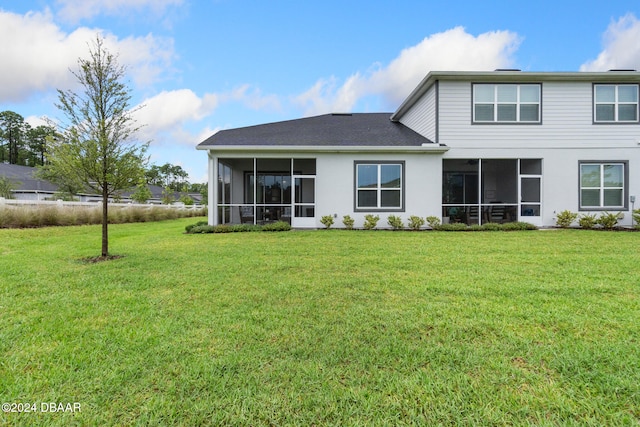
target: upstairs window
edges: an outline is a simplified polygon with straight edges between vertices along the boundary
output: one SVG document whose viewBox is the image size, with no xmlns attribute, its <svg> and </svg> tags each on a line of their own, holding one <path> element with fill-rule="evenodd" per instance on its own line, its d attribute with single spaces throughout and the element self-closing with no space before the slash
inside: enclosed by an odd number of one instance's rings
<svg viewBox="0 0 640 427">
<path fill-rule="evenodd" d="M 638 85 L 631 84 L 627 85 L 608 85 L 598 84 L 594 86 L 594 121 L 597 123 L 634 123 L 638 122 Z"/>
<path fill-rule="evenodd" d="M 404 163 L 368 162 L 356 162 L 355 166 L 356 184 L 356 210 L 372 211 L 373 210 L 401 210 L 403 207 L 403 169 Z"/>
<path fill-rule="evenodd" d="M 541 85 L 537 84 L 473 84 L 473 123 L 540 123 Z"/>
</svg>

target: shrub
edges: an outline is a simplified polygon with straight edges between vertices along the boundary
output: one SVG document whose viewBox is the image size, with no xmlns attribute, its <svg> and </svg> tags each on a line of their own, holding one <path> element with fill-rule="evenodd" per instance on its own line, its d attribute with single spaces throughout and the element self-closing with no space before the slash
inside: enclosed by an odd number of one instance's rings
<svg viewBox="0 0 640 427">
<path fill-rule="evenodd" d="M 291 230 L 291 226 L 289 223 L 282 221 L 277 221 L 279 222 L 270 223 L 263 226 L 262 225 L 262 230 L 265 231 L 287 231 Z"/>
<path fill-rule="evenodd" d="M 575 221 L 578 216 L 578 214 L 570 211 L 569 210 L 565 210 L 557 214 L 556 219 L 556 225 L 562 228 L 566 228 L 570 227 L 573 222 Z"/>
<path fill-rule="evenodd" d="M 502 224 L 490 222 L 489 222 L 482 224 L 482 226 L 481 227 L 483 231 L 501 231 L 502 229 Z"/>
<path fill-rule="evenodd" d="M 261 226 L 262 225 L 242 224 L 223 224 L 212 226 L 208 225 L 206 221 L 198 221 L 197 223 L 185 226 L 185 232 L 188 234 L 223 233 L 245 232 L 268 231 L 288 231 L 292 228 L 289 223 L 281 221 L 268 224 Z"/>
<path fill-rule="evenodd" d="M 610 230 L 614 228 L 618 223 L 618 218 L 621 213 L 615 213 L 603 212 L 599 218 L 598 217 L 597 223 L 605 229 Z"/>
<path fill-rule="evenodd" d="M 221 226 L 199 225 L 200 226 L 195 226 L 190 229 L 189 233 L 192 234 L 198 234 L 209 233 L 220 232 L 222 231 L 216 231 L 216 226 L 220 230 Z"/>
<path fill-rule="evenodd" d="M 427 217 L 426 218 L 427 223 L 431 229 L 437 229 L 440 227 L 441 223 L 441 219 L 435 216 L 429 216 Z"/>
<path fill-rule="evenodd" d="M 635 228 L 640 229 L 640 209 L 635 209 L 634 211 L 633 209 L 632 216 L 635 224 Z"/>
<path fill-rule="evenodd" d="M 190 233 L 191 232 L 193 228 L 201 226 L 208 225 L 208 222 L 206 221 L 199 221 L 194 224 L 187 225 L 184 230 L 188 233 Z"/>
<path fill-rule="evenodd" d="M 502 230 L 507 231 L 515 231 L 532 230 L 536 230 L 539 228 L 534 225 L 526 222 L 508 222 L 510 223 L 506 223 L 502 224 Z"/>
<path fill-rule="evenodd" d="M 393 230 L 400 230 L 404 228 L 404 225 L 401 218 L 399 216 L 393 215 L 389 215 L 387 221 L 387 223 L 391 226 Z"/>
<path fill-rule="evenodd" d="M 345 227 L 346 228 L 350 230 L 353 229 L 355 220 L 350 216 L 348 215 L 344 215 L 342 221 Z"/>
<path fill-rule="evenodd" d="M 380 218 L 378 215 L 367 214 L 365 217 L 365 221 L 363 227 L 366 231 L 367 230 L 375 229 Z"/>
<path fill-rule="evenodd" d="M 580 226 L 581 227 L 585 229 L 592 229 L 597 223 L 597 218 L 595 214 L 582 214 L 579 219 L 578 222 Z"/>
<path fill-rule="evenodd" d="M 182 195 L 179 200 L 180 200 L 180 202 L 184 203 L 185 206 L 191 206 L 195 203 L 192 197 L 188 195 Z"/>
<path fill-rule="evenodd" d="M 21 183 L 14 182 L 8 179 L 8 177 L 0 176 L 0 197 L 7 199 L 12 199 L 14 198 L 13 194 L 13 190 L 17 189 Z"/>
<path fill-rule="evenodd" d="M 252 232 L 261 231 L 262 229 L 263 228 L 259 225 L 247 224 L 235 224 L 229 226 L 231 232 Z"/>
<path fill-rule="evenodd" d="M 437 228 L 439 229 L 437 230 L 448 231 L 468 231 L 469 227 L 464 223 L 451 223 L 449 224 L 443 224 Z"/>
<path fill-rule="evenodd" d="M 413 215 L 409 217 L 409 219 L 408 226 L 413 230 L 418 230 L 425 224 L 425 220 L 422 218 L 418 216 Z"/>
<path fill-rule="evenodd" d="M 333 216 L 329 215 L 325 215 L 324 217 L 323 215 L 320 221 L 328 230 L 334 223 L 334 221 Z"/>
</svg>

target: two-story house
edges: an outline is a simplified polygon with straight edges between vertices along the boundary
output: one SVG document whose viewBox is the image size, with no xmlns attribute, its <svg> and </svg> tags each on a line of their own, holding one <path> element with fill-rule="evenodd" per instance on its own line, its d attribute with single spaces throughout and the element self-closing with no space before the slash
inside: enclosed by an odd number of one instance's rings
<svg viewBox="0 0 640 427">
<path fill-rule="evenodd" d="M 198 149 L 209 151 L 209 222 L 213 224 L 286 220 L 296 227 L 321 227 L 320 217 L 334 214 L 338 228 L 343 215 L 351 215 L 360 227 L 367 213 L 379 214 L 384 227 L 387 215 L 394 214 L 406 221 L 410 215 L 441 217 L 443 222 L 477 223 L 523 221 L 542 226 L 554 226 L 556 213 L 565 210 L 587 213 L 622 212 L 622 225 L 630 225 L 636 194 L 640 194 L 640 166 L 639 73 L 634 71 L 582 72 L 525 72 L 501 69 L 493 72 L 430 72 L 394 113 L 333 114 L 221 131 L 199 144 Z"/>
</svg>

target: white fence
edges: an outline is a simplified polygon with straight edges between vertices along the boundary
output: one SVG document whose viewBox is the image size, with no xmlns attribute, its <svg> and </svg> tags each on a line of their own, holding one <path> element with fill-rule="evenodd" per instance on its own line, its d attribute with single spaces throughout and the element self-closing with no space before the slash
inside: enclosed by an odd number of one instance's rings
<svg viewBox="0 0 640 427">
<path fill-rule="evenodd" d="M 58 200 L 54 201 L 32 200 L 6 199 L 0 196 L 0 207 L 5 206 L 46 206 L 73 207 L 102 207 L 102 202 L 88 202 L 66 201 Z M 125 207 L 160 208 L 173 209 L 196 210 L 205 208 L 205 205 L 186 205 L 181 202 L 175 202 L 171 204 L 147 204 L 125 203 L 119 203 L 109 202 L 109 207 Z"/>
</svg>

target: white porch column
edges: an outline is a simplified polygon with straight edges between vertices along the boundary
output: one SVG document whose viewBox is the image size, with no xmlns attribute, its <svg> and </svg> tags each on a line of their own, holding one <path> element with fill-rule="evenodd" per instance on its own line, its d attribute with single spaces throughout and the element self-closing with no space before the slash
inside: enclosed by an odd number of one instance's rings
<svg viewBox="0 0 640 427">
<path fill-rule="evenodd" d="M 208 153 L 208 168 L 209 176 L 208 180 L 209 184 L 208 191 L 208 221 L 209 225 L 214 225 L 218 224 L 218 201 L 217 203 L 218 195 L 218 163 L 217 158 L 210 150 Z"/>
</svg>

